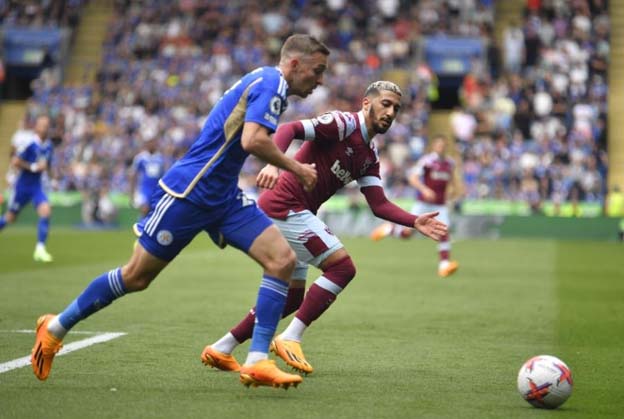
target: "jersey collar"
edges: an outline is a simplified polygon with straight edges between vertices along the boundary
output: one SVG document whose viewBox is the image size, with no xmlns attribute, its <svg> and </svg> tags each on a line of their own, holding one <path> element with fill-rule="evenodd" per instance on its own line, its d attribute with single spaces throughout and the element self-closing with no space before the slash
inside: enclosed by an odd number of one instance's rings
<svg viewBox="0 0 624 419">
<path fill-rule="evenodd" d="M 362 111 L 360 111 L 357 113 L 360 124 L 360 128 L 364 141 L 368 144 L 370 143 L 370 139 L 368 133 L 364 115 Z"/>
</svg>

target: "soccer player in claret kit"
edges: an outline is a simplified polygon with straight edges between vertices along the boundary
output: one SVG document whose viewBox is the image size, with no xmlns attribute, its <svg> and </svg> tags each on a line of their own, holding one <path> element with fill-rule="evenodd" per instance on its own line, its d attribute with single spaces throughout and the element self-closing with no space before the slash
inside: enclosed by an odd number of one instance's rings
<svg viewBox="0 0 624 419">
<path fill-rule="evenodd" d="M 434 211 L 439 213 L 439 219 L 447 225 L 451 225 L 447 206 L 448 190 L 454 179 L 455 162 L 446 154 L 448 139 L 442 135 L 435 135 L 431 141 L 431 151 L 420 158 L 408 173 L 408 182 L 416 191 L 416 202 L 412 208 L 412 212 L 419 212 Z M 438 245 L 439 262 L 438 267 L 438 276 L 447 277 L 453 274 L 459 267 L 458 261 L 450 260 L 450 253 L 451 247 L 449 234 L 446 234 L 440 241 Z M 402 238 L 409 238 L 413 231 L 387 222 L 373 230 L 371 237 L 375 242 L 390 235 L 396 235 Z"/>
<path fill-rule="evenodd" d="M 270 349 L 293 368 L 305 373 L 311 373 L 313 368 L 303 354 L 300 343 L 306 328 L 324 312 L 355 276 L 356 270 L 352 260 L 341 242 L 316 215 L 321 204 L 350 182 L 357 182 L 375 216 L 415 229 L 436 241 L 446 234 L 446 226 L 434 218 L 438 213 L 430 213 L 417 216 L 404 211 L 386 198 L 380 177 L 379 160 L 373 138 L 377 133 L 385 133 L 391 126 L 401 106 L 401 91 L 396 84 L 386 81 L 377 81 L 368 86 L 360 112 L 329 112 L 316 118 L 288 123 L 279 127 L 274 138 L 279 148 L 284 152 L 294 138 L 306 140 L 295 156 L 298 161 L 315 164 L 318 172 L 318 186 L 312 191 L 305 191 L 290 173 L 277 171 L 275 167 L 268 165 L 258 174 L 257 185 L 268 189 L 260 195 L 259 205 L 274 221 L 297 254 L 298 262 L 290 283 L 286 305 L 283 312 L 283 318 L 296 311 L 296 315 L 286 330 L 272 341 Z M 252 336 L 257 308 L 253 308 L 242 321 L 218 341 L 204 349 L 200 359 L 207 365 L 228 371 L 237 371 L 241 366 L 231 354 L 237 346 Z M 311 286 L 304 298 L 306 277 L 309 263 L 324 272 Z"/>
<path fill-rule="evenodd" d="M 315 166 L 289 158 L 277 148 L 270 136 L 286 106 L 287 95 L 307 96 L 321 83 L 328 60 L 329 50 L 325 45 L 309 35 L 293 35 L 284 42 L 278 67 L 261 67 L 247 74 L 227 90 L 211 111 L 200 134 L 186 154 L 165 173 L 151 199 L 151 210 L 143 221 L 140 238 L 128 263 L 105 273 L 94 279 L 82 293 L 59 315 L 42 315 L 37 322 L 36 338 L 31 357 L 33 371 L 40 380 L 47 380 L 54 356 L 61 347 L 62 339 L 75 324 L 127 293 L 144 290 L 179 252 L 201 231 L 222 235 L 230 244 L 246 253 L 260 264 L 264 270 L 257 300 L 257 321 L 247 359 L 240 372 L 240 381 L 247 386 L 262 385 L 287 388 L 303 381 L 300 375 L 284 373 L 268 357 L 269 347 L 285 304 L 289 281 L 296 262 L 296 255 L 276 226 L 238 187 L 239 172 L 246 158 L 250 153 L 293 174 L 305 189 L 313 189 L 317 179 Z"/>
<path fill-rule="evenodd" d="M 18 214 L 31 201 L 39 218 L 37 228 L 37 242 L 33 256 L 34 261 L 48 263 L 53 261 L 53 257 L 49 254 L 45 246 L 48 237 L 51 212 L 49 201 L 44 184 L 44 175 L 51 168 L 53 156 L 53 144 L 48 135 L 50 120 L 47 115 L 42 115 L 36 118 L 33 131 L 25 131 L 19 145 L 16 144 L 15 154 L 12 158 L 12 165 L 18 170 L 12 194 L 8 204 L 7 212 L 0 219 L 0 231 L 17 220 Z"/>
</svg>

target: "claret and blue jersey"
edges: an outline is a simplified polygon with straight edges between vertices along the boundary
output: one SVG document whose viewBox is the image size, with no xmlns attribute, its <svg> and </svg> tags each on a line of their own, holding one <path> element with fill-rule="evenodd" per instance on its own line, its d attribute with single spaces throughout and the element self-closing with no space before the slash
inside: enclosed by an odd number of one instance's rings
<svg viewBox="0 0 624 419">
<path fill-rule="evenodd" d="M 241 146 L 242 129 L 245 122 L 253 122 L 263 125 L 271 132 L 275 131 L 280 116 L 287 106 L 287 83 L 278 67 L 261 67 L 247 74 L 230 88 L 213 108 L 199 136 L 186 154 L 170 168 L 160 181 L 160 186 L 169 194 L 178 198 L 185 198 L 198 205 L 210 207 L 221 204 L 236 197 L 239 192 L 237 185 L 240 171 L 248 154 Z"/>
</svg>

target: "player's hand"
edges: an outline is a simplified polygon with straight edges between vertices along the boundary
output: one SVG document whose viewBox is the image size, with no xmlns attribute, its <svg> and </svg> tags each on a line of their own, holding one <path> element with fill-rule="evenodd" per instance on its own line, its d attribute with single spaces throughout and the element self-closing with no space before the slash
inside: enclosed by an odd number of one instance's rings
<svg viewBox="0 0 624 419">
<path fill-rule="evenodd" d="M 428 212 L 430 213 L 425 213 L 418 216 L 414 223 L 414 228 L 424 235 L 436 241 L 440 241 L 448 232 L 448 226 L 435 218 L 440 212 Z"/>
<path fill-rule="evenodd" d="M 256 183 L 258 187 L 268 189 L 273 189 L 277 182 L 279 174 L 279 170 L 277 167 L 270 165 L 266 165 L 258 174 L 256 179 Z"/>
<path fill-rule="evenodd" d="M 317 180 L 317 175 L 316 166 L 314 163 L 310 164 L 304 163 L 300 164 L 300 168 L 296 174 L 299 181 L 303 186 L 305 191 L 311 191 L 315 187 Z"/>
<path fill-rule="evenodd" d="M 44 160 L 40 160 L 35 163 L 30 164 L 30 171 L 34 173 L 39 173 L 45 171 L 47 168 L 47 162 Z"/>
<path fill-rule="evenodd" d="M 421 191 L 424 198 L 427 202 L 433 202 L 435 199 L 435 192 L 431 189 L 427 187 L 426 187 Z"/>
</svg>

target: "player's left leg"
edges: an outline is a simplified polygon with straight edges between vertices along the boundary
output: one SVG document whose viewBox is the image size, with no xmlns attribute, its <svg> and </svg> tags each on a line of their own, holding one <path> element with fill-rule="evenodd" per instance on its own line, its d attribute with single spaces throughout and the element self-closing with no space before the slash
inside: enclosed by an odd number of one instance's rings
<svg viewBox="0 0 624 419">
<path fill-rule="evenodd" d="M 286 329 L 272 341 L 271 350 L 293 368 L 306 373 L 313 373 L 313 367 L 306 359 L 301 348 L 301 343 L 305 330 L 326 311 L 344 289 L 355 276 L 356 269 L 348 253 L 343 247 L 328 255 L 318 266 L 324 272 L 310 287 L 305 296 L 303 303 Z"/>
<path fill-rule="evenodd" d="M 247 386 L 257 386 L 261 385 L 287 388 L 291 385 L 298 385 L 302 380 L 301 376 L 285 373 L 278 369 L 273 361 L 268 360 L 269 347 L 285 305 L 288 288 L 288 281 L 292 274 L 296 261 L 296 256 L 279 230 L 263 212 L 241 194 L 236 204 L 231 207 L 219 227 L 227 243 L 245 252 L 262 266 L 264 271 L 256 303 L 256 319 L 252 335 L 252 340 L 247 358 L 240 370 L 240 381 Z"/>
<path fill-rule="evenodd" d="M 80 295 L 57 316 L 51 315 L 41 316 L 37 322 L 37 334 L 31 357 L 33 371 L 39 380 L 45 380 L 49 375 L 54 357 L 60 348 L 64 337 L 75 325 L 128 293 L 146 289 L 157 276 L 197 234 L 205 228 L 211 214 L 187 201 L 177 199 L 161 190 L 161 194 L 157 199 L 146 224 L 146 229 L 139 241 L 140 245 L 135 248 L 130 259 L 124 266 L 110 270 L 93 279 Z"/>
<path fill-rule="evenodd" d="M 53 261 L 53 257 L 48 252 L 45 245 L 48 237 L 51 212 L 51 208 L 46 195 L 41 190 L 34 196 L 33 203 L 35 207 L 39 218 L 37 228 L 37 242 L 33 256 L 34 261 L 48 263 Z"/>
<path fill-rule="evenodd" d="M 451 252 L 450 232 L 439 240 L 438 247 L 439 262 L 438 267 L 438 275 L 441 277 L 447 277 L 456 272 L 459 266 L 458 262 L 450 258 Z M 447 206 L 442 205 L 433 207 L 432 206 L 431 210 L 439 212 L 439 216 L 437 218 L 448 226 L 450 226 L 450 219 Z"/>
<path fill-rule="evenodd" d="M 225 371 L 240 371 L 240 365 L 232 354 L 235 348 L 252 337 L 256 315 L 256 307 L 254 306 L 240 322 L 221 338 L 214 343 L 205 347 L 201 355 L 201 361 L 206 365 Z M 303 301 L 305 290 L 305 275 L 303 280 L 291 279 L 285 305 L 282 314 L 282 319 L 296 311 Z M 304 265 L 307 273 L 307 265 Z"/>
</svg>

